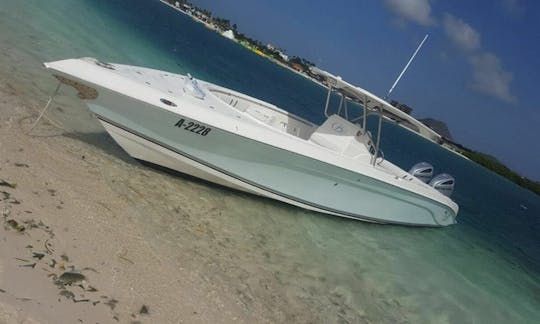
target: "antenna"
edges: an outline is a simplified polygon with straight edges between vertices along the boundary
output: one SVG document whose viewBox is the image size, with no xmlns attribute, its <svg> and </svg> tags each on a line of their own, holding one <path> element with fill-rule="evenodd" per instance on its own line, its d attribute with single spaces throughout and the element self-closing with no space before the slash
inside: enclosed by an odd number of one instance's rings
<svg viewBox="0 0 540 324">
<path fill-rule="evenodd" d="M 383 98 L 386 100 L 394 89 L 399 81 L 406 71 L 423 45 L 427 39 L 429 35 L 427 33 L 424 38 L 419 45 L 411 57 L 408 62 L 395 81 L 385 97 Z"/>
</svg>

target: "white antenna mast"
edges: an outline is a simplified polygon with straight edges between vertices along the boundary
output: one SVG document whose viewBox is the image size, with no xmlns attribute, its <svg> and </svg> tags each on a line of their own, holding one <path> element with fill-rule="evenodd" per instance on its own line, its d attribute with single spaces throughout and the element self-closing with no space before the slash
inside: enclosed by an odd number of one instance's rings
<svg viewBox="0 0 540 324">
<path fill-rule="evenodd" d="M 408 62 L 395 81 L 385 97 L 383 98 L 386 100 L 394 89 L 399 81 L 406 71 L 423 45 L 427 39 L 429 35 L 427 33 L 424 38 L 419 45 L 411 57 Z"/>
</svg>

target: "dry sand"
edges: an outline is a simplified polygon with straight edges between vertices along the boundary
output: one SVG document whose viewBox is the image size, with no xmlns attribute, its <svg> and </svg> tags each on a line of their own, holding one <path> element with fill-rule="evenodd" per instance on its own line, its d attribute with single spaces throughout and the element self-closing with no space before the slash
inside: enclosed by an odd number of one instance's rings
<svg viewBox="0 0 540 324">
<path fill-rule="evenodd" d="M 2 81 L 0 88 L 0 323 L 187 323 L 266 322 L 265 318 L 252 309 L 247 309 L 240 299 L 221 285 L 217 285 L 193 268 L 180 267 L 167 256 L 150 246 L 143 237 L 141 226 L 131 217 L 138 212 L 126 198 L 112 190 L 103 175 L 103 166 L 93 156 L 90 145 L 65 135 L 63 131 L 46 122 L 40 123 L 31 136 L 26 133 L 37 116 L 39 105 L 34 102 L 25 102 L 16 86 Z"/>
</svg>

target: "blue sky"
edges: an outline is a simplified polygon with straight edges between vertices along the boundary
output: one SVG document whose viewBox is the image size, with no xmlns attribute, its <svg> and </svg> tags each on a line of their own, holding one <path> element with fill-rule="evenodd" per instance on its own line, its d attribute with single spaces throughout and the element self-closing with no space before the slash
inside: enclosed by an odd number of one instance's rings
<svg viewBox="0 0 540 324">
<path fill-rule="evenodd" d="M 510 167 L 526 176 L 540 181 L 540 109 L 539 105 L 540 65 L 540 2 L 519 0 L 486 0 L 464 1 L 436 0 L 337 0 L 333 1 L 313 0 L 192 0 L 193 3 L 237 24 L 240 31 L 252 37 L 282 48 L 290 55 L 305 57 L 321 67 L 377 94 L 384 95 L 424 35 L 429 34 L 429 39 L 408 72 L 390 97 L 414 107 L 413 115 L 419 118 L 430 117 L 446 121 L 455 139 L 469 147 L 495 156 Z"/>
</svg>

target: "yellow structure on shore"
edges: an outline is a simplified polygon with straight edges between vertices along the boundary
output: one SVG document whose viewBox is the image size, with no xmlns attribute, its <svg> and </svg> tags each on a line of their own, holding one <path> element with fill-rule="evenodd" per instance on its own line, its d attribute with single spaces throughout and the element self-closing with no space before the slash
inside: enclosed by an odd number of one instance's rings
<svg viewBox="0 0 540 324">
<path fill-rule="evenodd" d="M 266 53 L 265 55 L 260 49 L 256 48 L 252 48 L 252 51 L 257 54 L 263 57 L 266 57 Z"/>
</svg>

